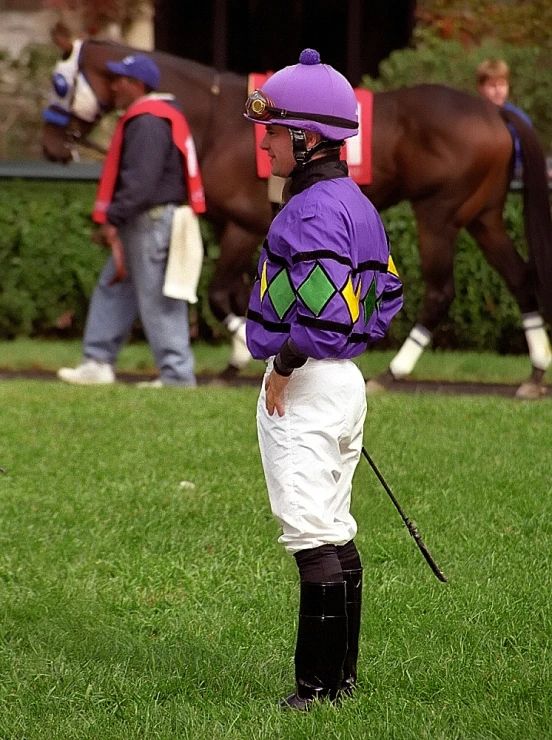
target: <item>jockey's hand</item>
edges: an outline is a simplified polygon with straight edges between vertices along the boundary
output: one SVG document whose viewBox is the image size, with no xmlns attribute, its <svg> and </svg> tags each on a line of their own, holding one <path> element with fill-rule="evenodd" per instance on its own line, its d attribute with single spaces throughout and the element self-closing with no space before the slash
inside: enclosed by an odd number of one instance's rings
<svg viewBox="0 0 552 740">
<path fill-rule="evenodd" d="M 271 417 L 276 409 L 280 417 L 284 415 L 283 396 L 285 390 L 290 380 L 291 376 L 283 376 L 272 370 L 265 382 L 266 402 L 266 408 Z"/>
</svg>

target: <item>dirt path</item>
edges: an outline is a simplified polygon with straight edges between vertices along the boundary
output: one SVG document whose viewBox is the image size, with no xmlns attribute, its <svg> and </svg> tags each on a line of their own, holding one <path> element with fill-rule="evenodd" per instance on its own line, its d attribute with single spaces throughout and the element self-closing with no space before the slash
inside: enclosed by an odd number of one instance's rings
<svg viewBox="0 0 552 740">
<path fill-rule="evenodd" d="M 518 384 L 512 384 L 431 381 L 413 380 L 402 380 L 387 383 L 385 387 L 389 390 L 407 393 L 436 393 L 446 395 L 490 395 L 514 398 Z M 56 373 L 52 371 L 40 370 L 0 370 L 0 380 L 23 379 L 57 381 Z M 132 384 L 139 381 L 153 379 L 154 375 L 118 372 L 117 377 L 120 382 L 127 384 Z M 225 384 L 229 387 L 250 386 L 258 387 L 261 381 L 261 377 L 238 377 L 231 382 Z M 197 377 L 199 385 L 220 384 L 215 376 L 201 375 Z M 546 397 L 552 397 L 552 386 L 548 386 Z"/>
</svg>

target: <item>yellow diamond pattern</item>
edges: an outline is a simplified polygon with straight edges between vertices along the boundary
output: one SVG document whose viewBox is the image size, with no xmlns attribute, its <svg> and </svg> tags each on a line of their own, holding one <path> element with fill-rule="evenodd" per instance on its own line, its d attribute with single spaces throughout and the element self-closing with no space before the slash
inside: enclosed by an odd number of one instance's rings
<svg viewBox="0 0 552 740">
<path fill-rule="evenodd" d="M 360 279 L 356 292 L 355 292 L 350 275 L 348 280 L 341 292 L 350 312 L 353 323 L 356 323 L 359 317 L 359 302 L 361 290 L 361 282 Z"/>
<path fill-rule="evenodd" d="M 261 301 L 268 287 L 267 278 L 267 259 L 265 261 L 262 268 L 260 288 L 260 295 Z"/>
<path fill-rule="evenodd" d="M 398 272 L 392 257 L 393 256 L 389 255 L 388 262 L 388 272 L 396 276 L 397 277 L 399 277 Z"/>
</svg>

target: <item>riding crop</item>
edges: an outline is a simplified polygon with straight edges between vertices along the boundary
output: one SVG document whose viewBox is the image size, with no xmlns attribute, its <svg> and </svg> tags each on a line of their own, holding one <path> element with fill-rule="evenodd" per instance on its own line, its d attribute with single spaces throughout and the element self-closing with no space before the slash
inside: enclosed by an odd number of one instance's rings
<svg viewBox="0 0 552 740">
<path fill-rule="evenodd" d="M 447 579 L 439 567 L 426 546 L 413 522 L 407 518 L 394 495 L 364 446 L 362 446 L 362 452 L 378 479 L 389 496 L 400 515 L 410 534 L 414 539 L 423 556 L 437 578 L 443 582 L 447 582 Z"/>
</svg>

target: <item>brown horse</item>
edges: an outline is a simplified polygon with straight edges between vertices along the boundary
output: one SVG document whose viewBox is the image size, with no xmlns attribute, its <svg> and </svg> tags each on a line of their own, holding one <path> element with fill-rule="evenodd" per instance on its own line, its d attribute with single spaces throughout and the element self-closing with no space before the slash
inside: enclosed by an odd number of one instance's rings
<svg viewBox="0 0 552 740">
<path fill-rule="evenodd" d="M 408 375 L 454 298 L 453 259 L 455 240 L 459 230 L 465 226 L 479 244 L 487 260 L 502 276 L 524 315 L 531 314 L 525 327 L 528 339 L 538 319 L 539 303 L 546 320 L 552 321 L 552 232 L 544 157 L 532 128 L 516 117 L 481 99 L 438 85 L 424 85 L 374 94 L 373 145 L 373 183 L 362 189 L 380 211 L 405 199 L 411 201 L 418 225 L 419 245 L 425 292 L 420 321 L 390 367 L 394 378 Z M 266 182 L 257 177 L 253 126 L 242 117 L 247 91 L 247 78 L 231 73 L 219 73 L 198 63 L 156 52 L 151 54 L 162 72 L 161 88 L 174 94 L 182 106 L 195 139 L 206 194 L 208 219 L 215 225 L 219 236 L 220 256 L 209 291 L 209 302 L 215 316 L 236 332 L 236 316 L 243 316 L 247 303 L 252 256 L 269 228 L 273 211 L 268 199 Z M 52 116 L 56 123 L 46 123 L 42 135 L 43 150 L 50 160 L 69 161 L 73 144 L 83 139 L 102 114 L 112 108 L 112 95 L 105 63 L 133 52 L 130 48 L 105 42 L 85 42 L 78 52 L 78 69 L 75 61 L 73 79 L 68 81 L 67 101 L 59 100 L 51 111 L 70 115 Z M 525 167 L 524 212 L 530 255 L 529 264 L 522 259 L 505 230 L 502 215 L 512 173 L 513 140 L 507 124 L 515 129 L 520 141 Z M 551 357 L 546 333 L 537 327 L 538 341 L 529 341 L 533 369 L 531 379 L 524 387 L 533 397 L 542 393 L 541 380 Z M 230 365 L 243 364 L 244 354 L 234 354 Z M 79 111 L 77 101 L 87 101 Z"/>
</svg>

